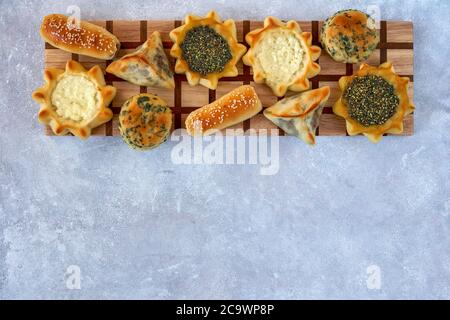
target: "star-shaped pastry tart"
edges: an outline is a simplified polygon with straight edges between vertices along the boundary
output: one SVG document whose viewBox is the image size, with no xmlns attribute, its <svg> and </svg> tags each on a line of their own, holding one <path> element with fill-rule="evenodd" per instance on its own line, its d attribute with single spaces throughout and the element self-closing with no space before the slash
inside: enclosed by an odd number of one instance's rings
<svg viewBox="0 0 450 320">
<path fill-rule="evenodd" d="M 246 51 L 246 47 L 238 43 L 237 38 L 235 22 L 231 19 L 222 22 L 215 11 L 211 11 L 204 17 L 189 15 L 185 18 L 185 24 L 175 29 L 170 32 L 170 38 L 174 43 L 170 52 L 171 56 L 177 59 L 175 66 L 175 72 L 180 74 L 185 73 L 190 86 L 200 84 L 210 89 L 216 89 L 219 79 L 223 77 L 233 77 L 238 75 L 238 70 L 236 65 Z"/>
<path fill-rule="evenodd" d="M 403 122 L 404 116 L 413 112 L 415 108 L 408 95 L 408 88 L 409 78 L 401 77 L 395 73 L 394 68 L 390 62 L 386 62 L 378 67 L 370 66 L 366 64 L 362 64 L 359 71 L 350 76 L 341 77 L 339 81 L 339 85 L 341 92 L 341 96 L 333 107 L 333 112 L 337 115 L 343 117 L 346 121 L 346 127 L 349 135 L 355 135 L 362 134 L 368 137 L 369 140 L 375 143 L 380 141 L 384 133 L 388 133 L 399 134 L 403 132 Z"/>
<path fill-rule="evenodd" d="M 246 35 L 246 41 L 250 47 L 246 54 L 243 58 L 243 62 L 253 68 L 253 78 L 256 83 L 266 83 L 272 90 L 276 96 L 281 97 L 285 95 L 288 90 L 300 92 L 309 89 L 310 85 L 309 79 L 320 73 L 320 66 L 315 62 L 320 56 L 321 52 L 320 48 L 312 45 L 312 36 L 310 32 L 302 32 L 300 26 L 294 21 L 288 21 L 286 24 L 274 17 L 267 17 L 264 22 L 264 27 L 252 31 Z"/>
<path fill-rule="evenodd" d="M 71 60 L 67 62 L 65 70 L 50 68 L 45 70 L 44 75 L 45 85 L 33 92 L 32 98 L 41 105 L 38 115 L 39 122 L 49 125 L 56 135 L 64 135 L 70 133 L 82 139 L 87 139 L 91 134 L 92 129 L 110 120 L 113 116 L 112 110 L 107 107 L 116 95 L 116 89 L 111 86 L 107 86 L 105 82 L 102 70 L 99 66 L 95 66 L 88 71 L 78 62 Z"/>
</svg>

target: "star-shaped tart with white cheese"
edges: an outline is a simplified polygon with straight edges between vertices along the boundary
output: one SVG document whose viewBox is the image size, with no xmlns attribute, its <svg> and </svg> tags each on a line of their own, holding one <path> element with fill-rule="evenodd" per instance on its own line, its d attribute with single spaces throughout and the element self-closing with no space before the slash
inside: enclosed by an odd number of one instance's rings
<svg viewBox="0 0 450 320">
<path fill-rule="evenodd" d="M 215 11 L 211 11 L 204 17 L 189 15 L 185 18 L 185 24 L 175 29 L 170 32 L 170 38 L 174 43 L 170 51 L 171 56 L 176 58 L 175 72 L 179 74 L 185 73 L 187 80 L 190 85 L 195 85 L 200 84 L 210 89 L 216 89 L 218 84 L 218 80 L 223 77 L 234 77 L 238 75 L 238 70 L 236 65 L 246 51 L 246 47 L 238 43 L 235 22 L 231 19 L 222 22 Z"/>
<path fill-rule="evenodd" d="M 113 115 L 112 111 L 107 107 L 115 97 L 117 91 L 114 87 L 106 85 L 103 73 L 99 66 L 95 66 L 88 71 L 80 64 L 75 61 L 71 60 L 67 62 L 65 70 L 51 68 L 44 70 L 44 79 L 46 83 L 43 87 L 38 88 L 32 95 L 33 99 L 41 105 L 38 115 L 39 121 L 50 126 L 55 135 L 65 135 L 70 133 L 82 139 L 87 139 L 91 134 L 92 129 L 112 119 Z"/>
<path fill-rule="evenodd" d="M 253 67 L 253 78 L 256 83 L 266 83 L 272 90 L 276 96 L 281 97 L 285 95 L 288 90 L 300 92 L 309 89 L 310 85 L 309 79 L 319 74 L 320 70 L 320 66 L 315 62 L 319 57 L 322 50 L 318 47 L 312 45 L 312 34 L 309 32 L 303 32 L 297 22 L 292 20 L 285 23 L 274 17 L 267 17 L 264 22 L 264 27 L 259 29 L 254 30 L 247 34 L 245 38 L 250 47 L 243 59 L 244 64 Z"/>
</svg>

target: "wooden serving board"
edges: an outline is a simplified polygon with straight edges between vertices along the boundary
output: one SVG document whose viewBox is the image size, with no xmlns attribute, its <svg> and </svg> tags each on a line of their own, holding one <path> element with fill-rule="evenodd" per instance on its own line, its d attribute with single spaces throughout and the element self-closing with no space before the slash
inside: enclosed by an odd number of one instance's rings
<svg viewBox="0 0 450 320">
<path fill-rule="evenodd" d="M 114 114 L 114 118 L 109 122 L 93 130 L 93 135 L 104 136 L 119 136 L 118 125 L 118 115 L 124 101 L 135 94 L 146 92 L 157 94 L 167 102 L 174 114 L 174 129 L 184 128 L 184 121 L 189 113 L 198 108 L 213 101 L 235 88 L 243 84 L 251 84 L 255 87 L 264 107 L 269 107 L 278 101 L 266 85 L 253 83 L 252 68 L 243 65 L 241 60 L 238 65 L 239 73 L 237 77 L 220 79 L 217 90 L 210 90 L 200 85 L 192 87 L 188 84 L 184 75 L 175 75 L 176 88 L 171 90 L 154 87 L 140 87 L 127 82 L 110 74 L 104 75 L 107 83 L 114 86 L 118 89 L 116 97 L 110 106 Z M 413 93 L 413 22 L 401 21 L 381 21 L 380 26 L 380 44 L 367 62 L 372 65 L 378 65 L 388 60 L 392 62 L 398 74 L 409 77 L 411 81 L 409 91 L 412 99 Z M 318 62 L 321 66 L 321 73 L 311 80 L 312 89 L 327 85 L 331 87 L 331 94 L 320 121 L 317 131 L 317 136 L 347 136 L 345 121 L 333 114 L 331 107 L 339 97 L 338 81 L 341 76 L 350 75 L 359 68 L 359 65 L 345 64 L 335 62 L 323 51 Z M 120 57 L 132 51 L 146 40 L 153 31 L 159 31 L 162 36 L 164 47 L 173 66 L 174 62 L 169 53 L 172 43 L 169 37 L 169 31 L 182 24 L 180 20 L 143 21 L 115 20 L 113 21 L 90 21 L 107 29 L 118 37 L 122 45 L 118 55 Z M 106 61 L 65 52 L 46 44 L 45 49 L 45 67 L 53 67 L 64 68 L 67 60 L 71 59 L 81 62 L 87 69 L 97 64 L 104 70 L 110 61 Z M 249 134 L 249 129 L 255 129 L 257 133 L 261 129 L 278 129 L 275 125 L 264 117 L 262 113 L 231 128 L 238 129 L 237 134 Z M 238 41 L 245 44 L 245 36 L 249 31 L 264 26 L 262 21 L 247 21 L 236 21 Z M 319 21 L 298 21 L 303 31 L 312 32 L 314 44 L 320 46 L 319 39 L 319 31 L 323 22 Z M 412 135 L 414 131 L 414 118 L 412 114 L 405 118 L 403 135 Z M 54 135 L 48 126 L 45 131 L 47 135 Z M 285 135 L 280 128 L 279 135 Z"/>
</svg>

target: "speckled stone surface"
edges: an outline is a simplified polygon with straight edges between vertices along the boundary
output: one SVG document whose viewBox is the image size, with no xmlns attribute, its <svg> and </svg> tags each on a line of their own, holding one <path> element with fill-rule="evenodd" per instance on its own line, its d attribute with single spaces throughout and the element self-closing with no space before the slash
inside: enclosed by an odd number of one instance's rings
<svg viewBox="0 0 450 320">
<path fill-rule="evenodd" d="M 411 137 L 388 137 L 376 146 L 361 137 L 319 137 L 316 148 L 310 148 L 293 138 L 281 138 L 280 143 L 280 165 L 278 175 L 262 176 L 257 165 L 173 165 L 170 154 L 176 142 L 170 142 L 153 152 L 139 153 L 131 150 L 118 138 L 94 138 L 81 142 L 73 138 L 50 138 L 45 136 L 36 116 L 38 107 L 30 98 L 31 91 L 42 84 L 43 45 L 38 35 L 39 20 L 47 13 L 66 12 L 67 5 L 79 5 L 84 19 L 147 19 L 181 18 L 188 13 L 204 14 L 210 9 L 217 9 L 224 18 L 261 19 L 270 14 L 287 19 L 323 19 L 341 8 L 367 8 L 365 1 L 244 1 L 162 1 L 2 1 L 0 5 L 0 55 L 2 82 L 0 86 L 0 281 L 0 299 L 39 298 L 155 298 L 159 299 L 244 298 L 257 299 L 332 298 L 370 299 L 391 298 L 450 298 L 450 98 L 448 56 L 450 3 L 446 1 L 368 1 L 380 5 L 382 18 L 412 20 L 415 25 L 415 135 Z M 74 274 L 67 270 L 72 264 L 81 270 L 80 290 L 67 283 Z"/>
</svg>

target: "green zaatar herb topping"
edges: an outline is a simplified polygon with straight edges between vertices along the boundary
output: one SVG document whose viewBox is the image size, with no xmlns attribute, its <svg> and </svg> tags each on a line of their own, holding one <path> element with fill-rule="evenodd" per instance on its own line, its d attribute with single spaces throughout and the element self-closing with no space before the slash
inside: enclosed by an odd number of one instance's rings
<svg viewBox="0 0 450 320">
<path fill-rule="evenodd" d="M 395 113 L 399 104 L 399 99 L 395 92 L 394 87 L 387 81 L 379 76 L 371 75 L 360 77 L 356 77 L 349 86 L 348 86 L 343 95 L 344 101 L 348 107 L 349 114 L 351 118 L 357 121 L 364 126 L 381 125 L 391 118 Z"/>
<path fill-rule="evenodd" d="M 218 73 L 223 71 L 225 66 L 232 58 L 231 51 L 229 45 L 225 39 L 213 29 L 207 26 L 199 26 L 193 28 L 187 32 L 185 37 L 181 45 L 184 60 L 186 61 L 192 71 L 205 75 L 212 73 Z"/>
<path fill-rule="evenodd" d="M 137 102 L 138 106 L 142 108 L 142 107 L 145 103 L 146 102 L 150 101 L 149 100 L 149 97 L 145 96 L 142 96 L 138 98 Z"/>
</svg>

